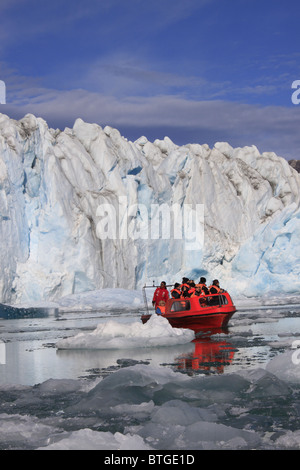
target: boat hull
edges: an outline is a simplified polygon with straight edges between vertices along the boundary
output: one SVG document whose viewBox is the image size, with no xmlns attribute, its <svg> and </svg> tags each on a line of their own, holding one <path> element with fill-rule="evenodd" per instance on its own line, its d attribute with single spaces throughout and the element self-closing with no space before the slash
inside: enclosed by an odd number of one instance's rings
<svg viewBox="0 0 300 470">
<path fill-rule="evenodd" d="M 215 329 L 226 328 L 231 317 L 237 311 L 231 300 L 229 294 L 225 295 L 223 294 L 221 299 L 215 298 L 213 300 L 211 295 L 209 301 L 213 304 L 218 304 L 216 305 L 204 305 L 199 302 L 199 298 L 183 299 L 177 300 L 171 299 L 167 301 L 166 312 L 160 315 L 168 320 L 172 327 L 183 328 L 188 328 L 197 331 L 208 329 Z M 151 314 L 142 315 L 141 319 L 143 323 L 147 322 L 151 316 Z"/>
</svg>

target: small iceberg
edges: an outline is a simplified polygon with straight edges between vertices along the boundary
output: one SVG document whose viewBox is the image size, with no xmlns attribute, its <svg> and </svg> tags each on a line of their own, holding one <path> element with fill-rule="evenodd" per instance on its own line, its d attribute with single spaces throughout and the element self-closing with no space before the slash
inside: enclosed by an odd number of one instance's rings
<svg viewBox="0 0 300 470">
<path fill-rule="evenodd" d="M 167 319 L 154 314 L 147 323 L 136 322 L 125 324 L 112 320 L 99 324 L 95 330 L 89 333 L 80 333 L 73 337 L 63 339 L 58 341 L 56 344 L 57 349 L 117 349 L 140 348 L 170 346 L 188 343 L 192 341 L 195 337 L 194 331 L 188 329 L 174 328 L 171 326 Z"/>
</svg>

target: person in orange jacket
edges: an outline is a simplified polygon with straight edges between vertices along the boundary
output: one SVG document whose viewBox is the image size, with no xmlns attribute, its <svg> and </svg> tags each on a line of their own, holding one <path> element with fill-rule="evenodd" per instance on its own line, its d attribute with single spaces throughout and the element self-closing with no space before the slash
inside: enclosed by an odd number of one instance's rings
<svg viewBox="0 0 300 470">
<path fill-rule="evenodd" d="M 188 297 L 192 297 L 195 293 L 196 286 L 193 280 L 189 280 L 188 283 L 189 288 L 187 294 Z"/>
<path fill-rule="evenodd" d="M 155 310 L 159 305 L 159 302 L 162 301 L 166 302 L 167 301 L 169 297 L 169 293 L 167 289 L 166 288 L 166 282 L 162 281 L 160 285 L 155 291 L 153 296 L 152 305 L 155 306 Z"/>
<path fill-rule="evenodd" d="M 209 295 L 209 290 L 206 284 L 206 279 L 205 277 L 201 277 L 200 280 L 199 284 L 195 285 L 198 286 L 200 288 L 201 288 L 202 293 L 205 295 Z"/>
<path fill-rule="evenodd" d="M 181 293 L 181 297 L 188 297 L 188 291 L 190 288 L 189 283 L 188 285 L 189 279 L 185 277 L 182 278 L 182 283 L 180 287 Z"/>
<path fill-rule="evenodd" d="M 165 302 L 161 300 L 160 302 L 159 300 L 159 304 L 155 311 L 156 313 L 156 314 L 160 315 L 164 313 L 165 313 L 166 305 L 165 307 Z"/>
<path fill-rule="evenodd" d="M 174 286 L 175 287 L 171 290 L 171 294 L 172 298 L 177 299 L 179 299 L 181 296 L 180 284 L 179 283 L 175 283 Z"/>
<path fill-rule="evenodd" d="M 225 292 L 225 290 L 220 288 L 219 281 L 216 279 L 215 279 L 212 284 L 209 288 L 209 293 L 212 294 L 218 294 L 224 292 Z"/>
</svg>

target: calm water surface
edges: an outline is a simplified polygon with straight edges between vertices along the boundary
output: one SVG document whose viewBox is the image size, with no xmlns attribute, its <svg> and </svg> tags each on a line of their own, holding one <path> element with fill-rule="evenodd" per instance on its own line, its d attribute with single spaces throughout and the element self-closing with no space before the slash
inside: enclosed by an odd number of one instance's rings
<svg viewBox="0 0 300 470">
<path fill-rule="evenodd" d="M 260 310 L 239 311 L 232 318 L 227 331 L 201 334 L 192 343 L 170 347 L 105 350 L 84 350 L 60 351 L 54 346 L 59 339 L 95 329 L 97 325 L 110 319 L 123 323 L 138 321 L 140 317 L 139 313 L 110 312 L 109 316 L 104 312 L 73 312 L 53 314 L 43 318 L 6 320 L 0 318 L 0 338 L 5 344 L 5 363 L 0 363 L 0 385 L 11 384 L 33 385 L 44 382 L 48 379 L 79 378 L 105 375 L 116 369 L 122 361 L 145 362 L 154 365 L 162 365 L 190 375 L 203 374 L 230 373 L 237 369 L 246 368 L 263 367 L 275 355 L 283 351 L 282 340 L 286 343 L 300 337 L 300 306 L 290 306 Z"/>
</svg>

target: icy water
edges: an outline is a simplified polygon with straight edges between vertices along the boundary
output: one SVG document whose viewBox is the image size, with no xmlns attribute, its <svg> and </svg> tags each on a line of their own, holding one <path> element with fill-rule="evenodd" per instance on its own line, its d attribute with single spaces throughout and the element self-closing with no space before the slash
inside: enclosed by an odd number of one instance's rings
<svg viewBox="0 0 300 470">
<path fill-rule="evenodd" d="M 5 350 L 0 357 L 0 449 L 58 449 L 189 450 L 214 449 L 300 449 L 300 377 L 297 350 L 293 349 L 300 343 L 300 305 L 286 306 L 238 311 L 232 318 L 227 331 L 199 334 L 193 342 L 176 346 L 134 348 L 103 350 L 59 350 L 54 346 L 59 339 L 94 330 L 98 324 L 112 319 L 125 325 L 140 319 L 138 312 L 73 312 L 54 314 L 41 318 L 0 320 L 0 338 L 5 344 Z"/>
</svg>

